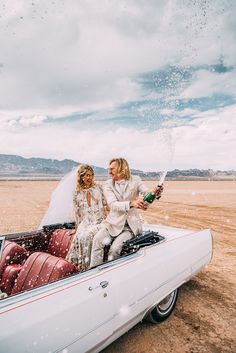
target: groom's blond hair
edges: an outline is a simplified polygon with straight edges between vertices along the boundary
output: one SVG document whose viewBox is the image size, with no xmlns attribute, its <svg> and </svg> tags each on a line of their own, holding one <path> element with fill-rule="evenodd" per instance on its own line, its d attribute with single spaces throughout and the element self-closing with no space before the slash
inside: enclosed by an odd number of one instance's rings
<svg viewBox="0 0 236 353">
<path fill-rule="evenodd" d="M 120 173 L 123 177 L 125 180 L 129 180 L 131 178 L 131 174 L 128 162 L 123 158 L 113 158 L 110 162 L 109 164 L 116 162 L 118 167 L 118 173 Z"/>
</svg>

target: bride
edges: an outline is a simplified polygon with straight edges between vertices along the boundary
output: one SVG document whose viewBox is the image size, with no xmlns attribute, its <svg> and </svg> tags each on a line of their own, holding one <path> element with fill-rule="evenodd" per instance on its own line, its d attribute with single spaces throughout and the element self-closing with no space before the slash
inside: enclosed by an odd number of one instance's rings
<svg viewBox="0 0 236 353">
<path fill-rule="evenodd" d="M 57 223 L 72 222 L 76 222 L 76 232 L 66 259 L 74 264 L 79 266 L 81 270 L 85 270 L 89 267 L 92 243 L 94 235 L 99 231 L 101 222 L 105 219 L 107 210 L 107 205 L 103 194 L 101 185 L 95 183 L 94 178 L 94 172 L 91 166 L 84 164 L 82 165 L 65 176 L 53 193 L 52 196 L 49 207 L 40 225 L 40 228 L 45 225 Z"/>
</svg>

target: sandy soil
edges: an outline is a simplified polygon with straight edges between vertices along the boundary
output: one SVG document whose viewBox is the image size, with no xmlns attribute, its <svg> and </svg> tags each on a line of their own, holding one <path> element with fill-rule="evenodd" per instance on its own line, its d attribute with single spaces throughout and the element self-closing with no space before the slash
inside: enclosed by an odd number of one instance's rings
<svg viewBox="0 0 236 353">
<path fill-rule="evenodd" d="M 151 223 L 157 223 L 184 228 L 197 229 L 211 228 L 214 240 L 214 254 L 211 264 L 203 271 L 182 287 L 175 311 L 169 319 L 160 325 L 144 323 L 139 324 L 103 351 L 105 353 L 114 353 L 118 352 L 127 353 L 168 353 L 172 352 L 179 353 L 213 353 L 236 352 L 236 302 L 235 298 L 236 290 L 236 203 L 236 182 L 232 181 L 227 182 L 219 181 L 182 182 L 166 182 L 164 195 L 159 202 L 155 202 L 144 215 L 145 219 Z M 0 181 L 0 233 L 7 233 L 27 230 L 31 230 L 37 227 L 47 207 L 51 193 L 58 183 L 54 181 Z"/>
</svg>

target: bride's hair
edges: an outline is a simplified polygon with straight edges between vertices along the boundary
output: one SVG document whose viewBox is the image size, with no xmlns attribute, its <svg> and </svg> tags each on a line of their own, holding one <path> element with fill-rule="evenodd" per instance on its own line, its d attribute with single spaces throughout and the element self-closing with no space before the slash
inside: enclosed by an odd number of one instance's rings
<svg viewBox="0 0 236 353">
<path fill-rule="evenodd" d="M 77 172 L 77 192 L 80 192 L 82 190 L 84 186 L 83 177 L 87 172 L 91 172 L 94 178 L 94 171 L 92 167 L 86 164 L 81 164 Z M 93 182 L 93 187 L 95 184 L 93 180 Z"/>
</svg>

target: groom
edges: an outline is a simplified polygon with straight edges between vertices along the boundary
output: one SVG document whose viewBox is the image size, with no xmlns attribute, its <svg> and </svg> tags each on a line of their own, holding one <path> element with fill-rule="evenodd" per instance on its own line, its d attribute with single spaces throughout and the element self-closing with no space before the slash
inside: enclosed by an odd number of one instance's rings
<svg viewBox="0 0 236 353">
<path fill-rule="evenodd" d="M 140 195 L 145 196 L 149 191 L 148 189 L 139 176 L 132 176 L 130 170 L 128 163 L 124 158 L 114 158 L 110 161 L 109 168 L 109 172 L 111 179 L 105 182 L 103 191 L 110 210 L 110 211 L 107 217 L 103 222 L 102 227 L 94 237 L 92 248 L 90 268 L 98 265 L 103 262 L 104 250 L 104 246 L 111 244 L 108 255 L 108 260 L 119 258 L 123 242 L 136 236 L 142 232 L 141 219 L 136 209 L 146 210 L 148 206 L 144 203 L 143 199 Z M 163 189 L 162 187 L 153 189 L 153 191 L 159 197 Z"/>
</svg>

